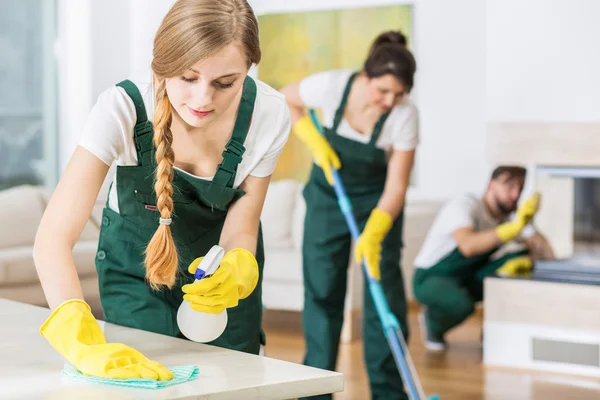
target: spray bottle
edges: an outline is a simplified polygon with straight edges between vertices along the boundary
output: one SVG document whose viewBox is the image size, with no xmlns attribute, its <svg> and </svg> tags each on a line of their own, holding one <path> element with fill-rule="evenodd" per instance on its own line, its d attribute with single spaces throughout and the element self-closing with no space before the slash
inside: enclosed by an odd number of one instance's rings
<svg viewBox="0 0 600 400">
<path fill-rule="evenodd" d="M 185 337 L 195 342 L 204 343 L 212 341 L 218 338 L 224 332 L 228 319 L 226 308 L 219 314 L 213 314 L 196 311 L 191 308 L 191 303 L 184 300 L 179 307 L 177 315 L 177 321 L 179 328 Z M 195 281 L 211 276 L 218 268 L 225 254 L 224 249 L 215 244 L 202 260 L 195 273 Z"/>
</svg>

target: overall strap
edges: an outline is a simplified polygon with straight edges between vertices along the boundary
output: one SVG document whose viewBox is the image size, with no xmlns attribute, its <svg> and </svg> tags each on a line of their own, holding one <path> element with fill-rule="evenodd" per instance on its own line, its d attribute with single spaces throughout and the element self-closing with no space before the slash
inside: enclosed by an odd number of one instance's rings
<svg viewBox="0 0 600 400">
<path fill-rule="evenodd" d="M 249 129 L 255 102 L 257 90 L 256 83 L 251 77 L 247 76 L 244 82 L 243 91 L 233 132 L 231 138 L 225 147 L 225 151 L 222 154 L 223 160 L 218 166 L 212 182 L 222 186 L 233 187 L 238 165 L 242 160 L 242 156 L 246 150 L 243 145 Z"/>
<path fill-rule="evenodd" d="M 371 139 L 369 143 L 370 146 L 375 147 L 377 139 L 378 139 L 383 129 L 384 124 L 391 112 L 392 111 L 388 111 L 388 112 L 382 115 L 374 127 L 371 135 Z"/>
<path fill-rule="evenodd" d="M 358 76 L 358 72 L 354 72 L 351 76 L 345 88 L 341 102 L 335 114 L 334 121 L 332 129 L 333 132 L 336 132 L 342 119 L 349 95 L 353 81 Z M 390 112 L 389 112 L 382 115 L 374 127 L 371 134 L 371 138 L 369 144 L 371 146 L 375 146 L 376 142 L 380 135 L 383 128 L 385 122 L 389 116 Z"/>
<path fill-rule="evenodd" d="M 358 73 L 354 72 L 350 77 L 346 85 L 341 102 L 335 114 L 332 128 L 330 129 L 334 132 L 336 132 L 341 121 L 343 117 L 345 108 L 347 103 L 347 101 L 352 84 Z"/>
<path fill-rule="evenodd" d="M 117 86 L 122 87 L 133 102 L 136 110 L 136 123 L 134 127 L 134 142 L 136 149 L 137 157 L 139 166 L 146 166 L 151 165 L 152 161 L 153 145 L 153 124 L 148 120 L 142 96 L 139 90 L 135 84 L 129 80 L 125 80 L 118 83 Z"/>
</svg>

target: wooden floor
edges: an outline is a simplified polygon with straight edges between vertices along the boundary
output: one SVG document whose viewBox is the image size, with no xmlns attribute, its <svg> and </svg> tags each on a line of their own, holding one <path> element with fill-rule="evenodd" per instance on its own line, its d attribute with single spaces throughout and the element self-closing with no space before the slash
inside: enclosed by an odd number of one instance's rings
<svg viewBox="0 0 600 400">
<path fill-rule="evenodd" d="M 414 363 L 426 395 L 438 394 L 441 400 L 555 400 L 563 399 L 594 400 L 600 399 L 600 380 L 509 370 L 490 369 L 482 367 L 481 330 L 482 316 L 478 313 L 448 335 L 449 349 L 445 354 L 432 355 L 427 353 L 422 345 L 416 310 L 412 310 L 410 314 L 411 337 L 409 346 Z M 293 362 L 301 362 L 304 352 L 304 346 L 299 315 L 292 313 L 269 312 L 265 313 L 265 328 L 267 335 L 267 356 Z M 362 359 L 362 341 L 358 340 L 350 344 L 341 345 L 338 370 L 345 374 L 345 391 L 334 396 L 335 400 L 369 400 L 368 385 Z"/>
</svg>

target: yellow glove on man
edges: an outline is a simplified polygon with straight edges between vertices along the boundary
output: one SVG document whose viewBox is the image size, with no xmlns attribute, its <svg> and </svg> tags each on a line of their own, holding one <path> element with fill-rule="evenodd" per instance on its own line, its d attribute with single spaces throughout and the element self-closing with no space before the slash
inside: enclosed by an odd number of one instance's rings
<svg viewBox="0 0 600 400">
<path fill-rule="evenodd" d="M 521 256 L 509 260 L 504 263 L 500 268 L 495 271 L 498 276 L 509 277 L 525 277 L 530 276 L 533 266 L 531 258 L 527 256 Z"/>
<path fill-rule="evenodd" d="M 169 380 L 174 378 L 173 373 L 158 362 L 152 361 L 133 348 L 119 343 L 107 343 L 103 332 L 93 315 L 88 304 L 82 300 L 74 299 L 63 303 L 58 307 L 54 311 L 41 327 L 40 332 L 59 353 L 85 375 L 105 378 L 122 379 L 136 378 L 162 380 Z"/>
<path fill-rule="evenodd" d="M 386 212 L 376 208 L 372 211 L 365 227 L 356 244 L 355 257 L 356 262 L 361 264 L 364 257 L 369 275 L 376 280 L 380 281 L 380 266 L 382 247 L 382 243 L 385 237 L 391 228 L 393 223 L 391 216 Z"/>
<path fill-rule="evenodd" d="M 540 193 L 536 193 L 524 202 L 521 207 L 517 210 L 515 219 L 511 221 L 499 225 L 496 229 L 498 236 L 503 243 L 505 243 L 517 237 L 527 224 L 529 224 L 537 212 L 539 207 L 540 197 Z"/>
<path fill-rule="evenodd" d="M 302 140 L 312 153 L 316 165 L 322 169 L 329 184 L 333 186 L 333 179 L 332 168 L 339 169 L 341 168 L 341 163 L 338 156 L 324 137 L 319 132 L 312 121 L 309 116 L 304 116 L 294 125 L 293 129 L 297 137 Z"/>
<path fill-rule="evenodd" d="M 516 213 L 518 218 L 522 219 L 526 225 L 531 221 L 539 209 L 539 205 L 541 197 L 540 193 L 536 192 L 528 199 L 524 202 L 522 206 L 518 209 Z"/>
<path fill-rule="evenodd" d="M 219 314 L 226 308 L 234 307 L 238 305 L 239 300 L 244 299 L 250 295 L 256 287 L 259 276 L 258 265 L 254 256 L 248 250 L 238 248 L 230 251 L 225 254 L 217 271 L 211 276 L 183 286 L 182 290 L 185 294 L 183 299 L 191 303 L 191 308 L 200 312 Z M 188 269 L 190 273 L 194 274 L 203 257 L 193 260 Z"/>
</svg>

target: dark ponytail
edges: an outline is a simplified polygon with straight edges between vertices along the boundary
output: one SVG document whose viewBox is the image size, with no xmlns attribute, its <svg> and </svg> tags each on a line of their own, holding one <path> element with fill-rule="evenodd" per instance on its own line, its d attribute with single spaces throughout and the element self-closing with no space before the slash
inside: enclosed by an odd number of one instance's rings
<svg viewBox="0 0 600 400">
<path fill-rule="evenodd" d="M 407 42 L 406 38 L 400 31 L 388 31 L 380 34 L 374 41 L 369 51 L 369 54 L 363 68 L 365 73 L 370 79 L 379 77 L 390 74 L 403 83 L 408 92 L 412 89 L 414 82 L 414 75 L 416 71 L 416 62 L 414 57 L 410 51 L 406 48 Z"/>
<path fill-rule="evenodd" d="M 397 31 L 388 31 L 380 34 L 373 42 L 370 49 L 369 54 L 372 54 L 374 50 L 382 45 L 387 44 L 398 44 L 402 46 L 406 47 L 407 43 L 407 39 L 401 32 Z"/>
</svg>

